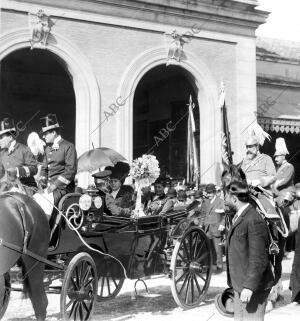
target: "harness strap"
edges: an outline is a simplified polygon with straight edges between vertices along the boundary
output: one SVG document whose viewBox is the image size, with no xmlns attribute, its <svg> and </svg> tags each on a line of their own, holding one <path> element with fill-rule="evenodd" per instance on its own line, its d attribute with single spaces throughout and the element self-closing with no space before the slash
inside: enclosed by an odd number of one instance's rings
<svg viewBox="0 0 300 321">
<path fill-rule="evenodd" d="M 23 248 L 13 244 L 9 242 L 7 242 L 2 239 L 0 239 L 0 246 L 2 246 L 20 253 L 23 254 L 25 254 L 37 260 L 48 265 L 55 267 L 61 270 L 64 270 L 64 266 L 59 264 L 57 264 L 44 258 L 43 257 L 32 252 L 26 248 L 24 252 L 24 246 Z"/>
</svg>

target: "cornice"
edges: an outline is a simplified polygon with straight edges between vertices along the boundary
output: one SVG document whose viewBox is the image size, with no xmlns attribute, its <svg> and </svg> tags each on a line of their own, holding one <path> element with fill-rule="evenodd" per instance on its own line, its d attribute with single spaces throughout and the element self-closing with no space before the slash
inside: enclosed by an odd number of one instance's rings
<svg viewBox="0 0 300 321">
<path fill-rule="evenodd" d="M 256 81 L 258 85 L 259 84 L 270 85 L 283 87 L 300 88 L 300 80 L 285 78 L 287 77 L 275 77 L 264 75 L 257 75 Z"/>
<path fill-rule="evenodd" d="M 204 30 L 218 30 L 222 32 L 226 32 L 226 25 L 228 29 L 228 33 L 234 33 L 234 29 L 240 28 L 236 32 L 241 35 L 254 36 L 254 31 L 260 24 L 265 23 L 268 14 L 267 12 L 255 9 L 255 1 L 242 1 L 230 0 L 220 7 L 220 2 L 225 0 L 212 1 L 216 5 L 202 1 L 185 1 L 173 0 L 165 1 L 169 4 L 162 4 L 162 1 L 154 0 L 135 1 L 129 0 L 76 0 L 72 1 L 52 0 L 42 0 L 44 1 L 32 0 L 23 1 L 15 0 L 2 0 L 2 8 L 6 10 L 12 10 L 26 12 L 31 7 L 39 8 L 44 7 L 62 10 L 60 17 L 64 11 L 76 13 L 62 16 L 64 19 L 71 18 L 80 20 L 84 14 L 99 15 L 131 19 L 131 20 L 148 22 L 166 24 L 174 22 L 176 24 L 183 27 L 189 27 L 195 23 L 202 25 Z M 229 27 L 234 28 L 232 31 Z"/>
</svg>

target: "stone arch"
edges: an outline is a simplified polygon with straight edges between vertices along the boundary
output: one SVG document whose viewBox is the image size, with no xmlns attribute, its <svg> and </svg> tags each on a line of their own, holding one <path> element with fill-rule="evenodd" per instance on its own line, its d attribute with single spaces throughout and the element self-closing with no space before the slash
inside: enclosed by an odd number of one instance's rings
<svg viewBox="0 0 300 321">
<path fill-rule="evenodd" d="M 207 66 L 197 55 L 197 57 L 191 52 L 185 50 L 187 59 L 181 62 L 175 64 L 181 67 L 194 82 L 198 92 L 198 96 L 200 120 L 200 164 L 201 178 L 202 182 L 206 182 L 215 181 L 217 164 L 216 160 L 220 159 L 220 148 L 215 148 L 220 145 L 220 119 L 215 116 L 221 114 L 217 111 L 218 85 Z M 129 65 L 122 78 L 118 92 L 118 99 L 124 103 L 117 114 L 117 133 L 118 149 L 127 159 L 132 160 L 133 143 L 132 139 L 133 129 L 133 99 L 136 88 L 139 82 L 148 71 L 155 67 L 166 63 L 167 52 L 164 47 L 153 49 L 144 52 L 140 55 Z"/>
<path fill-rule="evenodd" d="M 87 58 L 81 53 L 80 49 L 73 44 L 68 40 L 59 34 L 52 31 L 48 38 L 46 49 L 50 51 L 64 62 L 67 70 L 73 83 L 76 102 L 76 147 L 79 155 L 91 148 L 93 143 L 100 146 L 100 131 L 95 129 L 100 125 L 100 96 L 98 84 L 95 76 Z M 0 40 L 0 61 L 9 54 L 19 49 L 30 47 L 30 34 L 29 29 L 17 29 L 1 35 Z M 88 179 L 82 177 L 82 182 L 84 185 Z"/>
</svg>

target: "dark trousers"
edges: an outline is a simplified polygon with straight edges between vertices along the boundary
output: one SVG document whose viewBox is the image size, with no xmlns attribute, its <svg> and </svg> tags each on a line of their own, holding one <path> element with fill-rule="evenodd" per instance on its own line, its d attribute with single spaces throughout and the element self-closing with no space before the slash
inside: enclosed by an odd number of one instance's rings
<svg viewBox="0 0 300 321">
<path fill-rule="evenodd" d="M 214 236 L 210 231 L 209 228 L 207 232 L 207 237 L 208 237 L 210 241 L 210 245 L 212 250 L 213 260 L 213 265 L 215 265 L 219 268 L 223 268 L 222 256 L 223 252 L 221 242 L 221 236 L 219 237 Z"/>
<path fill-rule="evenodd" d="M 244 304 L 240 299 L 240 294 L 234 290 L 234 321 L 263 321 L 264 319 L 268 296 L 270 292 L 270 289 L 264 291 L 258 292 L 254 292 L 249 302 Z"/>
</svg>

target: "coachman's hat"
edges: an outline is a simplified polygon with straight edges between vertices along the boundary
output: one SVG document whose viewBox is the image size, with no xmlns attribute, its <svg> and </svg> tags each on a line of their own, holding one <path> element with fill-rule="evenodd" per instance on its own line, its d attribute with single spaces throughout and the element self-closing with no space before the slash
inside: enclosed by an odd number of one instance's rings
<svg viewBox="0 0 300 321">
<path fill-rule="evenodd" d="M 234 317 L 234 292 L 232 288 L 228 288 L 223 291 L 223 292 L 218 294 L 215 298 L 215 305 L 219 313 L 224 316 L 229 317 Z"/>
<path fill-rule="evenodd" d="M 7 133 L 11 133 L 11 134 L 16 132 L 16 129 L 14 124 L 14 120 L 9 118 L 4 118 L 0 123 L 0 136 Z"/>
<path fill-rule="evenodd" d="M 111 175 L 112 173 L 112 171 L 110 170 L 106 170 L 102 171 L 99 171 L 93 174 L 92 177 L 102 179 L 107 177 Z"/>
<path fill-rule="evenodd" d="M 49 114 L 44 117 L 40 118 L 41 122 L 42 128 L 41 132 L 42 134 L 50 130 L 57 129 L 57 128 L 61 128 L 63 126 L 60 126 L 57 120 L 56 114 Z"/>
</svg>

